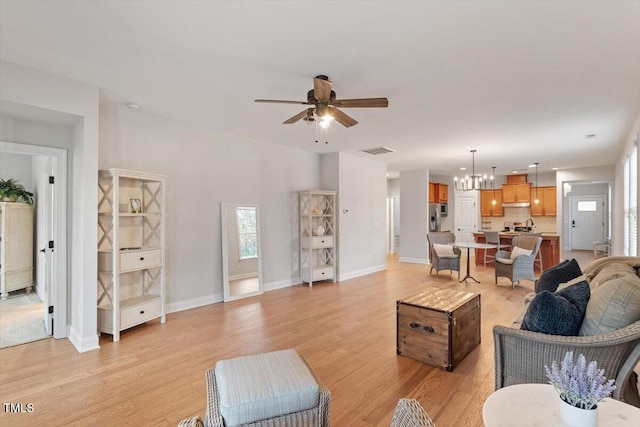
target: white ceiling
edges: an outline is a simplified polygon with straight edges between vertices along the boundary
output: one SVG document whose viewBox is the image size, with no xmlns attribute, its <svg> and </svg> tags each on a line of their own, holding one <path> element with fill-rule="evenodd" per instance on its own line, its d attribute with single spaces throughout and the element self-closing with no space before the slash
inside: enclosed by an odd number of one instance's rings
<svg viewBox="0 0 640 427">
<path fill-rule="evenodd" d="M 477 169 L 487 170 L 495 164 L 500 175 L 538 161 L 541 170 L 613 164 L 640 108 L 640 1 L 468 1 L 311 1 L 232 1 L 0 1 L 0 59 L 98 85 L 103 90 L 103 102 L 139 104 L 142 111 L 264 141 L 322 153 L 339 151 L 357 154 L 362 149 L 384 145 L 398 152 L 371 157 L 387 163 L 390 172 L 426 168 L 439 175 L 455 175 L 461 166 L 471 167 L 470 149 L 475 148 Z M 293 125 L 280 124 L 304 108 L 291 104 L 254 104 L 254 98 L 304 100 L 316 74 L 326 74 L 332 79 L 338 98 L 389 97 L 388 109 L 349 109 L 345 111 L 361 123 L 347 130 L 334 123 L 327 134 L 301 121 Z"/>
</svg>

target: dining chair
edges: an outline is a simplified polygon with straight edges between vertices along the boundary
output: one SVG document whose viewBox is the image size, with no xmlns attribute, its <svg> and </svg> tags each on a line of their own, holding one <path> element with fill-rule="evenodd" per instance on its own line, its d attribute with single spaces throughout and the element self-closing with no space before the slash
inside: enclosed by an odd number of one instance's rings
<svg viewBox="0 0 640 427">
<path fill-rule="evenodd" d="M 490 244 L 497 244 L 496 253 L 503 249 L 508 249 L 512 246 L 508 244 L 500 244 L 499 232 L 495 232 L 485 231 L 484 233 L 485 239 L 485 243 Z M 486 267 L 488 262 L 495 262 L 495 255 L 488 254 L 488 250 L 486 248 L 484 251 L 484 267 Z"/>
</svg>

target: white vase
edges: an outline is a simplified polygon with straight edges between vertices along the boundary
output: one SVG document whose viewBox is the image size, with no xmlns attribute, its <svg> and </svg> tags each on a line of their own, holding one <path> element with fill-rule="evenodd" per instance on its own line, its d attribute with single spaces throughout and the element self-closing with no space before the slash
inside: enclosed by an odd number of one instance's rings
<svg viewBox="0 0 640 427">
<path fill-rule="evenodd" d="M 567 403 L 563 400 L 559 398 L 560 404 L 560 412 L 563 422 L 570 427 L 597 427 L 597 422 L 598 412 L 597 407 L 593 409 L 583 409 L 575 407 Z"/>
</svg>

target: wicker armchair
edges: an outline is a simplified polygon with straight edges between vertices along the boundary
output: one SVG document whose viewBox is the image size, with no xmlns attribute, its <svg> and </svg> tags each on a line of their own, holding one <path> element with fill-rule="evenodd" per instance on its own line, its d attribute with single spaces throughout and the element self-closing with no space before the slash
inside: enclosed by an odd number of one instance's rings
<svg viewBox="0 0 640 427">
<path fill-rule="evenodd" d="M 599 369 L 604 369 L 607 378 L 615 378 L 616 389 L 613 394 L 613 398 L 640 407 L 640 400 L 633 370 L 640 360 L 640 320 L 622 329 L 605 334 L 590 336 L 558 336 L 522 330 L 498 325 L 493 327 L 495 360 L 495 386 L 496 390 L 506 386 L 524 383 L 548 383 L 544 370 L 544 365 L 551 366 L 552 361 L 561 362 L 568 351 L 573 351 L 575 355 L 582 353 L 588 361 L 595 360 Z"/>
<path fill-rule="evenodd" d="M 513 237 L 512 244 L 513 248 L 518 247 L 533 251 L 529 256 L 523 255 L 517 256 L 512 263 L 501 262 L 501 259 L 510 261 L 511 252 L 503 251 L 497 252 L 495 256 L 495 282 L 497 285 L 498 277 L 505 277 L 510 279 L 512 284 L 512 289 L 516 285 L 514 283 L 524 279 L 533 281 L 537 281 L 534 271 L 534 264 L 542 241 L 541 237 L 528 236 L 524 235 Z"/>
<path fill-rule="evenodd" d="M 496 390 L 506 386 L 523 383 L 548 383 L 544 370 L 545 365 L 550 366 L 553 360 L 560 362 L 568 351 L 573 351 L 575 356 L 582 353 L 588 361 L 595 360 L 599 369 L 604 369 L 607 378 L 614 378 L 617 387 L 613 394 L 613 398 L 640 407 L 640 398 L 637 386 L 637 376 L 633 371 L 640 361 L 640 320 L 621 329 L 608 333 L 590 336 L 560 336 L 528 331 L 502 326 L 493 327 L 495 364 L 495 386 Z M 584 268 L 583 273 L 589 282 L 607 262 L 622 261 L 635 266 L 640 265 L 640 257 L 611 257 L 596 260 Z"/>
<path fill-rule="evenodd" d="M 442 270 L 458 271 L 458 279 L 460 279 L 460 268 L 461 250 L 458 248 L 453 248 L 453 252 L 458 256 L 454 258 L 439 258 L 433 248 L 433 244 L 447 244 L 455 242 L 455 235 L 450 232 L 430 232 L 427 236 L 429 244 L 429 250 L 431 262 L 430 275 L 435 267 L 437 274 Z"/>
<path fill-rule="evenodd" d="M 435 425 L 418 401 L 414 399 L 406 399 L 404 398 L 399 400 L 394 413 L 393 416 L 390 427 L 435 427 Z"/>
</svg>

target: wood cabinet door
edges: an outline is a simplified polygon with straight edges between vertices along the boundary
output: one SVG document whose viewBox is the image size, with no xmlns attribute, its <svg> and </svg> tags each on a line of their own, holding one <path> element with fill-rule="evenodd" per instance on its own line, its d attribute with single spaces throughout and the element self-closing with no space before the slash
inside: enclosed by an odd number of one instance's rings
<svg viewBox="0 0 640 427">
<path fill-rule="evenodd" d="M 437 185 L 434 183 L 429 182 L 428 190 L 429 196 L 428 194 L 429 203 L 436 203 L 436 197 L 437 199 L 436 190 Z"/>
<path fill-rule="evenodd" d="M 544 215 L 547 216 L 556 216 L 557 212 L 556 191 L 556 187 L 544 187 L 543 199 Z"/>
<path fill-rule="evenodd" d="M 502 190 L 481 190 L 481 216 L 486 217 L 497 217 L 504 216 L 504 210 L 502 206 L 503 200 L 502 194 Z"/>
<path fill-rule="evenodd" d="M 481 216 L 483 217 L 487 217 L 492 216 L 491 208 L 492 206 L 492 191 L 490 190 L 483 190 L 480 192 L 481 200 Z"/>
<path fill-rule="evenodd" d="M 504 209 L 502 205 L 503 203 L 503 194 L 502 190 L 493 190 L 494 194 L 493 193 L 492 198 L 495 197 L 495 204 L 492 204 L 492 216 L 496 217 L 500 217 L 504 216 Z"/>
<path fill-rule="evenodd" d="M 438 191 L 438 202 L 441 203 L 447 203 L 448 201 L 448 186 L 447 184 L 443 184 L 439 183 L 441 184 L 436 184 Z"/>
<path fill-rule="evenodd" d="M 531 216 L 556 216 L 557 211 L 556 206 L 556 187 L 539 187 L 531 190 Z M 537 197 L 539 203 L 534 203 Z"/>
<path fill-rule="evenodd" d="M 531 194 L 531 185 L 530 183 L 527 183 L 523 184 L 519 184 L 515 185 L 516 198 L 516 202 L 525 202 L 530 201 Z"/>
<path fill-rule="evenodd" d="M 516 196 L 516 185 L 510 184 L 506 184 L 502 186 L 502 191 L 503 201 L 506 203 L 514 203 L 517 201 Z"/>
</svg>

